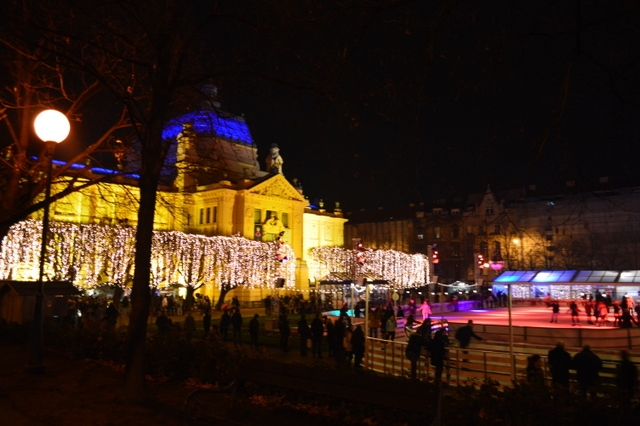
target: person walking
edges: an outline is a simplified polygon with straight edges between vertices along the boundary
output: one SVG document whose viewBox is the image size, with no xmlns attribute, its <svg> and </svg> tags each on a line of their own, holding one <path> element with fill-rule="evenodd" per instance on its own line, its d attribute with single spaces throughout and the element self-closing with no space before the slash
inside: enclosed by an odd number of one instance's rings
<svg viewBox="0 0 640 426">
<path fill-rule="evenodd" d="M 196 330 L 196 326 L 195 319 L 192 315 L 191 311 L 188 311 L 186 316 L 184 320 L 183 331 L 188 342 L 190 342 L 191 341 Z"/>
<path fill-rule="evenodd" d="M 284 352 L 288 352 L 289 348 L 288 345 L 290 333 L 291 331 L 287 314 L 285 312 L 279 316 L 278 324 L 278 328 L 280 333 L 280 349 Z"/>
<path fill-rule="evenodd" d="M 544 386 L 544 372 L 542 368 L 542 360 L 541 355 L 535 354 L 528 357 L 527 360 L 526 375 L 527 373 L 527 382 L 532 385 L 537 386 Z"/>
<path fill-rule="evenodd" d="M 431 364 L 435 369 L 435 377 L 436 383 L 441 381 L 444 368 L 444 362 L 446 358 L 446 353 L 449 340 L 443 327 L 440 327 L 435 333 L 432 339 L 429 341 L 428 346 Z"/>
<path fill-rule="evenodd" d="M 423 335 L 420 331 L 418 331 L 410 335 L 405 351 L 405 356 L 409 359 L 411 367 L 410 376 L 412 380 L 417 380 L 417 369 L 422 349 L 422 348 L 427 346 L 428 341 Z"/>
<path fill-rule="evenodd" d="M 569 310 L 571 314 L 572 326 L 579 325 L 580 325 L 579 313 L 580 311 L 579 307 L 576 301 L 572 301 L 569 306 Z"/>
<path fill-rule="evenodd" d="M 352 348 L 354 359 L 354 369 L 359 371 L 362 367 L 362 362 L 364 358 L 365 350 L 365 335 L 361 325 L 359 323 L 354 330 L 352 334 Z"/>
<path fill-rule="evenodd" d="M 240 308 L 236 308 L 230 320 L 233 332 L 233 339 L 235 344 L 242 344 L 241 332 L 241 328 L 243 323 L 243 319 L 240 312 Z"/>
<path fill-rule="evenodd" d="M 307 356 L 307 342 L 310 336 L 310 329 L 308 323 L 307 323 L 305 314 L 301 314 L 300 318 L 297 324 L 298 328 L 300 356 Z"/>
<path fill-rule="evenodd" d="M 258 321 L 259 315 L 254 313 L 254 317 L 250 320 L 249 325 L 250 342 L 250 346 L 256 349 L 258 348 L 259 325 L 259 319 Z"/>
<path fill-rule="evenodd" d="M 228 333 L 230 325 L 231 320 L 231 316 L 229 314 L 228 309 L 225 309 L 222 315 L 220 320 L 219 327 L 220 334 L 224 342 L 228 340 Z"/>
<path fill-rule="evenodd" d="M 620 352 L 621 361 L 618 367 L 616 377 L 616 384 L 622 396 L 623 403 L 628 407 L 635 394 L 638 382 L 638 375 L 637 368 L 633 362 L 629 358 L 629 354 L 625 349 Z"/>
<path fill-rule="evenodd" d="M 590 397 L 592 393 L 592 388 L 597 384 L 599 376 L 599 372 L 602 368 L 602 361 L 595 353 L 591 351 L 590 345 L 584 345 L 582 351 L 575 355 L 573 361 L 573 367 L 576 372 L 576 378 L 579 385 L 582 396 L 586 398 Z"/>
<path fill-rule="evenodd" d="M 377 309 L 370 308 L 369 313 L 368 323 L 369 333 L 369 337 L 374 338 L 378 338 L 379 334 L 378 333 L 378 329 L 380 328 L 381 324 L 380 311 Z"/>
<path fill-rule="evenodd" d="M 558 301 L 557 300 L 553 300 L 550 304 L 550 305 L 552 309 L 552 314 L 550 323 L 557 323 L 560 310 L 560 306 Z"/>
<path fill-rule="evenodd" d="M 204 313 L 202 321 L 203 327 L 203 333 L 206 338 L 209 334 L 211 329 L 211 314 L 210 309 L 206 309 Z"/>
<path fill-rule="evenodd" d="M 459 347 L 463 349 L 463 354 L 468 354 L 468 351 L 466 350 L 470 344 L 471 338 L 476 338 L 475 339 L 480 341 L 484 340 L 473 331 L 473 321 L 469 319 L 467 325 L 461 327 L 456 331 L 455 338 L 458 341 Z M 462 362 L 467 362 L 469 359 L 462 359 Z"/>
<path fill-rule="evenodd" d="M 391 314 L 387 320 L 385 325 L 385 329 L 387 334 L 387 339 L 393 341 L 395 340 L 395 336 L 397 327 L 397 321 L 395 315 Z"/>
<path fill-rule="evenodd" d="M 432 313 L 432 312 L 431 308 L 427 299 L 425 299 L 422 304 L 420 309 L 421 309 L 423 321 L 431 317 Z"/>
<path fill-rule="evenodd" d="M 312 356 L 320 358 L 322 357 L 322 339 L 324 332 L 324 326 L 321 317 L 320 313 L 317 313 L 311 323 L 310 329 L 312 344 Z"/>
<path fill-rule="evenodd" d="M 475 338 L 475 339 L 480 341 L 484 340 L 473 331 L 473 321 L 469 319 L 467 325 L 461 327 L 456 331 L 455 338 L 458 341 L 460 348 L 466 349 L 470 345 L 471 338 Z"/>
<path fill-rule="evenodd" d="M 563 341 L 558 341 L 555 347 L 548 352 L 547 360 L 549 365 L 552 378 L 552 384 L 557 387 L 568 389 L 569 387 L 569 373 L 572 363 L 572 357 L 565 349 L 565 345 Z"/>
</svg>

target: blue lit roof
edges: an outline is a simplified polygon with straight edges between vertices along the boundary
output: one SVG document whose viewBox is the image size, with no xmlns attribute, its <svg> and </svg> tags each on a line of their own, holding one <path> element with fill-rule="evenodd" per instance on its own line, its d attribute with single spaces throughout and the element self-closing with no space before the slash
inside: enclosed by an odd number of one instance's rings
<svg viewBox="0 0 640 426">
<path fill-rule="evenodd" d="M 586 282 L 602 283 L 609 282 L 616 282 L 618 277 L 620 273 L 619 271 L 613 271 L 599 270 L 595 271 L 586 270 L 580 271 L 576 277 L 575 281 Z"/>
<path fill-rule="evenodd" d="M 98 167 L 89 167 L 82 164 L 74 163 L 69 166 L 70 169 L 76 170 L 80 170 L 84 169 L 96 174 L 111 175 L 123 175 L 128 178 L 135 179 L 139 179 L 141 175 L 132 173 L 127 173 L 120 170 L 116 170 Z M 65 166 L 68 162 L 57 160 L 51 160 L 52 164 L 60 167 Z"/>
<path fill-rule="evenodd" d="M 558 271 L 542 271 L 538 272 L 532 280 L 532 282 L 540 283 L 563 282 L 570 282 L 576 274 L 576 270 L 562 270 Z"/>
<path fill-rule="evenodd" d="M 537 272 L 535 271 L 505 271 L 500 275 L 493 280 L 493 282 L 500 283 L 526 282 L 530 282 Z"/>
<path fill-rule="evenodd" d="M 555 270 L 551 271 L 505 271 L 493 280 L 494 283 L 504 283 L 509 284 L 516 283 L 520 284 L 535 283 L 571 283 L 575 284 L 598 283 L 640 283 L 640 270 L 618 271 L 601 270 L 597 271 L 587 270 Z"/>
<path fill-rule="evenodd" d="M 638 270 L 632 270 L 628 271 L 623 271 L 620 273 L 620 277 L 618 281 L 618 282 L 631 283 L 640 283 L 640 271 Z"/>
<path fill-rule="evenodd" d="M 182 132 L 184 124 L 191 123 L 195 132 L 201 135 L 211 135 L 221 137 L 251 145 L 253 142 L 249 129 L 245 121 L 242 117 L 228 116 L 224 116 L 211 110 L 202 110 L 189 113 L 171 120 L 167 123 L 163 131 L 163 139 L 174 139 Z"/>
</svg>

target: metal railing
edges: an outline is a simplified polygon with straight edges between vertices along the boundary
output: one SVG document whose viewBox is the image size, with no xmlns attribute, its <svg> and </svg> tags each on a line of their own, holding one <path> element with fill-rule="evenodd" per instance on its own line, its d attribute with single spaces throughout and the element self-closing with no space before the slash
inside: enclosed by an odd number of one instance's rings
<svg viewBox="0 0 640 426">
<path fill-rule="evenodd" d="M 544 361 L 544 373 L 546 382 L 551 385 L 551 377 L 546 360 L 547 349 L 537 347 L 521 348 L 520 352 L 514 353 L 511 360 L 508 350 L 498 350 L 501 343 L 496 342 L 496 350 L 468 348 L 464 350 L 455 346 L 448 347 L 443 376 L 443 381 L 452 386 L 471 385 L 479 386 L 488 381 L 494 382 L 499 388 L 512 387 L 515 382 L 526 380 L 526 369 L 528 357 L 534 354 L 540 355 Z M 368 369 L 380 373 L 410 378 L 411 364 L 405 353 L 407 343 L 402 341 L 390 341 L 381 339 L 367 338 L 364 366 Z M 598 354 L 603 362 L 603 368 L 600 373 L 600 384 L 605 385 L 615 386 L 616 377 L 619 360 L 619 353 L 615 351 L 599 351 Z M 431 366 L 427 353 L 424 350 L 418 366 L 418 372 L 417 376 L 419 380 L 430 381 L 435 381 L 435 367 Z M 631 360 L 636 364 L 640 364 L 640 358 L 631 356 Z M 567 348 L 572 355 L 580 350 Z"/>
</svg>

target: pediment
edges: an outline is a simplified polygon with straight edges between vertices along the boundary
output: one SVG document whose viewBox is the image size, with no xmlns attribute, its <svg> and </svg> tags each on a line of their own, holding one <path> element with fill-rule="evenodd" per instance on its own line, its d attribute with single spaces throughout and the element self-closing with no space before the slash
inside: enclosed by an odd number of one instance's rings
<svg viewBox="0 0 640 426">
<path fill-rule="evenodd" d="M 304 202 L 306 202 L 302 194 L 288 182 L 284 176 L 277 174 L 249 189 L 250 194 L 273 197 Z"/>
</svg>

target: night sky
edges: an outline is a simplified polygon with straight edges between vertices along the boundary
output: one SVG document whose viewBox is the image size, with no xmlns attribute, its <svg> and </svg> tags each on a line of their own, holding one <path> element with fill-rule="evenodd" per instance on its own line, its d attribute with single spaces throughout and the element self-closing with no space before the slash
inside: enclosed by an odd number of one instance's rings
<svg viewBox="0 0 640 426">
<path fill-rule="evenodd" d="M 247 63 L 253 75 L 267 75 L 267 79 L 220 78 L 219 87 L 223 109 L 245 116 L 259 150 L 262 167 L 270 144 L 277 143 L 284 161 L 284 176 L 299 179 L 309 199 L 323 199 L 330 210 L 338 200 L 345 210 L 398 206 L 453 197 L 484 190 L 488 184 L 496 190 L 534 185 L 541 187 L 563 186 L 570 179 L 581 185 L 595 184 L 600 176 L 608 176 L 611 184 L 638 184 L 637 160 L 640 149 L 638 126 L 640 35 L 639 5 L 631 1 L 488 1 L 478 2 L 416 1 L 381 9 L 348 8 L 322 9 L 305 21 L 293 12 L 251 39 L 245 47 L 254 56 Z"/>
</svg>

